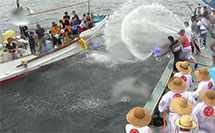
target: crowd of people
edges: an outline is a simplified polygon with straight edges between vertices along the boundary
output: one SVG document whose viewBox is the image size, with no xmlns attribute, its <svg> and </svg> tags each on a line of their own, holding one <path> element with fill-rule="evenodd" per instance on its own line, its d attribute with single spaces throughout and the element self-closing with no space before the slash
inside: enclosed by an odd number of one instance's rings
<svg viewBox="0 0 215 133">
<path fill-rule="evenodd" d="M 80 33 L 93 27 L 93 19 L 90 13 L 85 14 L 84 13 L 82 18 L 80 19 L 75 10 L 72 13 L 73 17 L 69 16 L 68 12 L 65 12 L 63 17 L 59 22 L 59 26 L 56 22 L 52 22 L 52 25 L 51 30 L 44 31 L 46 30 L 39 24 L 37 24 L 37 28 L 35 32 L 31 31 L 29 31 L 29 29 L 26 25 L 22 26 L 20 26 L 21 38 L 29 41 L 29 43 L 30 49 L 32 54 L 36 54 L 36 46 L 38 43 L 39 47 L 39 54 L 42 54 L 43 50 L 46 45 L 51 44 L 52 49 L 64 44 L 68 44 L 70 41 L 76 39 L 74 38 L 78 38 Z M 12 54 L 13 59 L 16 59 L 17 57 L 18 46 L 13 42 L 13 38 L 8 38 L 8 43 L 6 47 L 6 50 Z"/>
<path fill-rule="evenodd" d="M 179 37 L 175 40 L 173 36 L 168 36 L 168 43 L 164 44 L 162 48 L 165 51 L 157 55 L 159 57 L 164 55 L 168 53 L 168 52 L 172 52 L 175 58 L 174 67 L 172 76 L 169 80 L 167 86 L 169 91 L 165 93 L 162 97 L 159 102 L 158 107 L 159 112 L 164 113 L 164 112 L 168 113 L 168 119 L 167 121 L 168 125 L 165 130 L 161 130 L 169 133 L 186 133 L 193 132 L 214 133 L 215 131 L 215 98 L 214 81 L 210 75 L 208 70 L 205 66 L 193 73 L 198 80 L 199 81 L 194 81 L 191 74 L 192 70 L 191 66 L 188 61 L 195 63 L 195 68 L 198 68 L 198 63 L 192 55 L 195 49 L 200 55 L 202 47 L 206 47 L 206 36 L 215 23 L 214 10 L 215 9 L 211 9 L 211 15 L 207 6 L 202 7 L 199 4 L 197 11 L 195 15 L 191 17 L 192 24 L 190 28 L 189 22 L 184 22 L 184 29 L 181 29 L 178 33 Z M 146 109 L 142 107 L 135 107 L 129 111 L 126 117 L 128 123 L 125 127 L 126 133 L 152 133 L 154 128 L 150 128 L 149 125 L 152 121 L 152 114 Z M 212 42 L 211 49 L 214 54 L 215 52 L 215 41 Z M 200 42 L 196 40 L 196 36 L 200 36 Z M 193 84 L 197 84 L 198 82 L 198 87 L 194 89 Z M 202 43 L 202 46 L 200 47 L 199 43 Z"/>
</svg>

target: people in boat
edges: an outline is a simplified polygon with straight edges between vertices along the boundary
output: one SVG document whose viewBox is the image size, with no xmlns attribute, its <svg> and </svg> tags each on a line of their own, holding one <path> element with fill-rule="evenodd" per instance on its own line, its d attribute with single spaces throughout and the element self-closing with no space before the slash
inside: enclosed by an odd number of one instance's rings
<svg viewBox="0 0 215 133">
<path fill-rule="evenodd" d="M 205 90 L 200 92 L 200 97 L 202 101 L 202 102 L 197 105 L 194 109 L 193 112 L 197 118 L 198 120 L 198 124 L 199 132 L 201 132 L 214 133 L 215 131 L 215 91 L 213 90 Z"/>
<path fill-rule="evenodd" d="M 29 30 L 27 26 L 28 25 L 22 25 L 24 26 L 20 26 L 20 31 L 22 40 L 23 39 L 28 40 L 29 36 Z"/>
<path fill-rule="evenodd" d="M 86 14 L 83 14 L 83 16 L 81 20 L 81 22 L 86 21 Z"/>
<path fill-rule="evenodd" d="M 203 45 L 206 46 L 206 35 L 208 31 L 209 23 L 209 22 L 205 17 L 204 19 L 203 15 L 200 15 L 199 18 L 199 20 L 197 24 L 200 28 L 200 36 L 203 42 Z"/>
<path fill-rule="evenodd" d="M 69 16 L 68 12 L 63 13 L 66 15 L 62 18 L 69 20 L 70 20 L 70 16 Z"/>
<path fill-rule="evenodd" d="M 18 48 L 17 44 L 12 41 L 12 38 L 9 38 L 7 39 L 8 43 L 6 46 L 6 50 L 11 53 L 11 54 L 14 60 L 15 59 L 17 58 L 17 54 Z"/>
<path fill-rule="evenodd" d="M 187 61 L 181 62 L 183 61 L 180 61 L 176 63 L 176 68 L 177 68 L 179 72 L 174 75 L 174 77 L 179 77 L 183 79 L 184 79 L 185 82 L 186 80 L 187 85 L 187 89 L 185 90 L 188 90 L 192 87 L 193 83 L 191 72 L 192 72 L 192 69 Z"/>
<path fill-rule="evenodd" d="M 31 52 L 31 54 L 34 54 L 35 56 L 36 52 L 35 45 L 34 32 L 30 32 L 29 40 L 29 44 Z"/>
<path fill-rule="evenodd" d="M 182 49 L 181 45 L 180 45 L 178 40 L 173 40 L 175 39 L 171 36 L 168 37 L 168 41 L 167 43 L 163 45 L 163 49 L 165 49 L 164 52 L 161 53 L 156 56 L 159 57 L 166 55 L 167 53 L 171 51 L 173 53 L 175 60 L 174 59 L 173 70 L 175 72 L 177 72 L 176 63 L 179 61 L 184 61 L 184 58 L 183 60 L 181 53 L 182 55 Z"/>
<path fill-rule="evenodd" d="M 169 129 L 171 133 L 178 133 L 180 130 L 175 123 L 176 123 L 177 119 L 181 118 L 184 115 L 190 115 L 195 122 L 198 123 L 197 119 L 193 112 L 193 107 L 194 107 L 190 101 L 186 98 L 185 97 L 181 97 L 179 98 L 175 98 L 171 101 L 170 105 L 172 109 L 175 113 L 173 113 L 170 123 L 170 127 L 172 128 Z M 195 132 L 195 130 L 190 131 L 193 132 Z"/>
<path fill-rule="evenodd" d="M 66 44 L 70 41 L 71 37 L 69 36 L 69 32 L 67 30 L 65 33 L 64 31 L 63 40 L 64 44 Z"/>
<path fill-rule="evenodd" d="M 76 17 L 73 17 L 71 22 L 71 26 L 75 25 L 78 26 L 79 24 L 79 23 Z"/>
<path fill-rule="evenodd" d="M 180 35 L 179 39 L 178 39 L 180 43 L 181 43 L 183 47 L 182 54 L 183 57 L 182 58 L 186 60 L 188 60 L 194 63 L 195 63 L 195 68 L 199 67 L 198 66 L 196 59 L 192 56 L 192 50 L 191 45 L 188 38 L 185 34 L 185 30 L 183 29 L 181 29 L 178 33 L 178 35 Z"/>
<path fill-rule="evenodd" d="M 37 24 L 37 28 L 36 33 L 38 36 L 38 40 L 40 47 L 40 54 L 41 54 L 43 46 L 43 38 L 45 35 L 45 31 L 41 26 L 40 24 Z"/>
<path fill-rule="evenodd" d="M 175 121 L 175 125 L 179 128 L 179 133 L 191 133 L 191 129 L 195 129 L 197 127 L 197 123 L 194 121 L 190 115 L 183 115 L 183 116 Z"/>
<path fill-rule="evenodd" d="M 196 44 L 197 40 L 197 37 L 199 33 L 199 29 L 196 21 L 196 17 L 195 16 L 191 16 L 191 23 L 192 21 L 191 29 L 192 33 L 191 36 L 192 34 L 192 39 L 191 46 L 193 46 L 192 48 L 192 52 L 194 52 L 195 47 L 193 45 L 195 45 L 198 51 L 201 53 L 201 52 L 197 43 Z M 192 44 L 193 43 L 195 44 Z"/>
<path fill-rule="evenodd" d="M 210 75 L 209 74 L 209 70 L 205 67 L 203 67 L 199 70 L 194 72 L 194 74 L 200 81 L 199 85 L 197 86 L 199 87 L 194 89 L 195 92 L 193 93 L 193 97 L 196 98 L 200 97 L 199 96 L 200 91 L 204 90 L 208 90 L 213 89 L 214 83 L 214 82 Z"/>
<path fill-rule="evenodd" d="M 78 15 L 77 15 L 76 11 L 74 11 L 71 13 L 75 16 L 72 17 L 76 18 L 77 23 L 80 24 L 81 22 L 81 20 L 80 20 Z"/>
<path fill-rule="evenodd" d="M 57 24 L 55 24 L 54 27 L 53 26 L 51 30 L 53 41 L 53 48 L 55 45 L 59 45 L 58 46 L 62 44 L 60 36 L 61 29 L 59 28 Z"/>
<path fill-rule="evenodd" d="M 62 20 L 59 20 L 59 25 L 61 29 L 65 29 L 65 22 L 64 24 Z"/>
<path fill-rule="evenodd" d="M 152 119 L 152 117 L 149 111 L 142 107 L 136 107 L 132 109 L 128 112 L 128 113 L 126 117 L 127 121 L 131 124 L 127 124 L 125 127 L 126 133 L 152 133 L 151 129 L 148 126 L 150 123 Z"/>
</svg>

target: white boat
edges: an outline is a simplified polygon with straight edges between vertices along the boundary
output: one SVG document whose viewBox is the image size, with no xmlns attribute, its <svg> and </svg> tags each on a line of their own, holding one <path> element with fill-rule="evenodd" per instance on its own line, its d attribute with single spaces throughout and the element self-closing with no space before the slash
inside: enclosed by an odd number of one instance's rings
<svg viewBox="0 0 215 133">
<path fill-rule="evenodd" d="M 94 27 L 85 31 L 80 34 L 80 38 L 79 38 L 68 44 L 61 46 L 58 48 L 48 53 L 39 56 L 28 54 L 29 52 L 30 54 L 29 50 L 20 49 L 22 52 L 24 56 L 14 60 L 6 61 L 5 60 L 5 55 L 11 55 L 7 52 L 1 52 L 0 62 L 2 62 L 0 65 L 0 85 L 2 85 L 17 79 L 21 78 L 35 70 L 40 68 L 51 64 L 76 55 L 83 51 L 84 48 L 86 44 L 90 44 L 93 36 L 95 36 L 97 32 L 106 22 L 108 18 L 108 16 L 100 15 L 95 15 L 95 18 L 100 18 L 99 21 L 94 22 Z M 85 41 L 82 40 L 84 39 Z"/>
</svg>

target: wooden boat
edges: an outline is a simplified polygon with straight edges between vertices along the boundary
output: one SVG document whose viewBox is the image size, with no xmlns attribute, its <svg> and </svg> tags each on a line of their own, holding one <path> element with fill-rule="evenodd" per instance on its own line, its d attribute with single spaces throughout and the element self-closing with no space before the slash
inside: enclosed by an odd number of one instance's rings
<svg viewBox="0 0 215 133">
<path fill-rule="evenodd" d="M 146 108 L 151 111 L 153 118 L 153 120 L 151 124 L 151 127 L 155 129 L 156 132 L 161 132 L 161 131 L 163 127 L 163 122 L 164 124 L 163 118 L 160 116 L 163 116 L 163 113 L 160 113 L 158 110 L 158 105 L 162 95 L 169 91 L 168 87 L 167 89 L 167 84 L 172 74 L 174 58 L 171 58 L 169 62 L 166 67 L 166 68 L 161 77 L 154 90 L 149 99 L 145 105 L 145 109 Z M 212 57 L 212 53 L 209 47 L 210 47 L 211 43 L 212 43 L 212 39 L 208 33 L 207 38 L 207 44 L 205 49 L 201 50 L 202 54 L 208 57 L 208 58 L 206 58 L 198 54 L 193 54 L 193 55 L 197 60 L 197 61 L 209 66 L 211 66 L 212 62 L 212 60 L 208 59 L 210 57 Z M 191 66 L 193 71 L 192 72 L 192 76 L 194 80 L 197 80 L 194 75 L 194 71 L 198 70 L 203 66 L 199 66 L 199 67 L 195 69 L 194 66 L 194 64 L 190 63 Z M 198 87 L 198 83 L 194 83 L 191 89 L 196 88 Z M 166 114 L 166 119 L 168 123 L 168 114 Z M 188 91 L 192 91 L 194 90 L 190 90 Z"/>
<path fill-rule="evenodd" d="M 7 60 L 5 56 L 10 55 L 8 52 L 4 52 L 4 49 L 0 49 L 0 85 L 2 85 L 12 81 L 20 78 L 30 73 L 35 70 L 40 68 L 51 64 L 76 55 L 80 53 L 87 48 L 86 44 L 87 45 L 91 43 L 92 39 L 96 34 L 99 29 L 105 24 L 108 18 L 108 16 L 102 15 L 97 15 L 95 14 L 93 18 L 94 18 L 94 27 L 83 32 L 78 36 L 81 38 L 78 38 L 69 43 L 59 47 L 56 49 L 48 53 L 43 54 L 39 56 L 29 54 L 30 52 L 29 48 L 27 48 L 27 50 L 20 48 L 21 53 L 20 57 L 14 60 Z M 38 13 L 33 13 L 35 14 L 31 14 L 31 15 L 35 15 Z"/>
</svg>

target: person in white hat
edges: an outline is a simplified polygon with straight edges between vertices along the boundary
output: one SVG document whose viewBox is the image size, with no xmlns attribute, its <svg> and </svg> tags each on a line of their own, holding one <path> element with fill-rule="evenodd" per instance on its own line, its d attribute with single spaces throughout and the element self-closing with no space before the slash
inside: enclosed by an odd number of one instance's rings
<svg viewBox="0 0 215 133">
<path fill-rule="evenodd" d="M 214 83 L 213 79 L 211 78 L 209 74 L 209 70 L 207 68 L 203 67 L 199 70 L 194 72 L 195 76 L 201 81 L 199 84 L 197 89 L 194 89 L 195 93 L 194 91 L 193 96 L 194 98 L 198 98 L 199 96 L 200 91 L 204 90 L 208 90 L 213 89 Z"/>
<path fill-rule="evenodd" d="M 203 102 L 198 104 L 194 109 L 193 112 L 196 116 L 197 117 L 199 126 L 198 126 L 200 131 L 203 131 L 209 133 L 214 133 L 215 131 L 215 91 L 213 90 L 205 90 L 200 92 L 200 98 L 201 98 Z"/>
<path fill-rule="evenodd" d="M 170 79 L 168 83 L 168 87 L 171 91 L 168 92 L 162 97 L 158 108 L 160 112 L 164 112 L 166 109 L 167 111 L 167 109 L 171 102 L 174 98 L 185 97 L 195 106 L 196 105 L 196 101 L 195 100 L 192 96 L 192 93 L 186 91 L 187 85 L 185 81 L 181 78 L 177 77 L 174 77 Z M 172 115 L 173 116 L 175 112 L 173 111 L 171 107 L 170 106 L 169 121 L 173 120 L 172 119 Z M 171 129 L 171 124 L 169 124 L 169 128 Z"/>
<path fill-rule="evenodd" d="M 187 61 L 181 62 L 183 61 L 180 61 L 176 63 L 176 67 L 180 72 L 177 73 L 173 76 L 175 77 L 179 77 L 186 81 L 187 85 L 187 89 L 186 90 L 190 89 L 193 83 L 192 78 L 192 74 L 191 76 L 192 69 Z"/>
<path fill-rule="evenodd" d="M 192 129 L 195 129 L 197 127 L 197 123 L 194 121 L 193 120 L 191 116 L 187 115 L 183 115 L 183 116 L 175 121 L 175 125 L 180 128 L 180 129 L 179 133 L 190 133 L 191 128 Z"/>
<path fill-rule="evenodd" d="M 192 119 L 197 122 L 197 120 L 196 116 L 192 113 L 193 111 L 193 106 L 191 102 L 187 99 L 185 97 L 181 97 L 179 98 L 175 98 L 172 100 L 170 105 L 174 112 L 172 118 L 170 122 L 171 127 L 170 131 L 176 133 L 174 132 L 178 132 L 181 130 L 175 125 L 175 121 L 183 115 L 191 115 Z M 193 129 L 192 132 L 194 132 Z"/>
<path fill-rule="evenodd" d="M 136 107 L 132 109 L 128 112 L 128 113 L 126 117 L 127 121 L 131 124 L 127 124 L 125 127 L 126 133 L 152 133 L 151 129 L 148 126 L 152 119 L 152 117 L 149 111 L 145 109 L 142 107 Z"/>
</svg>

